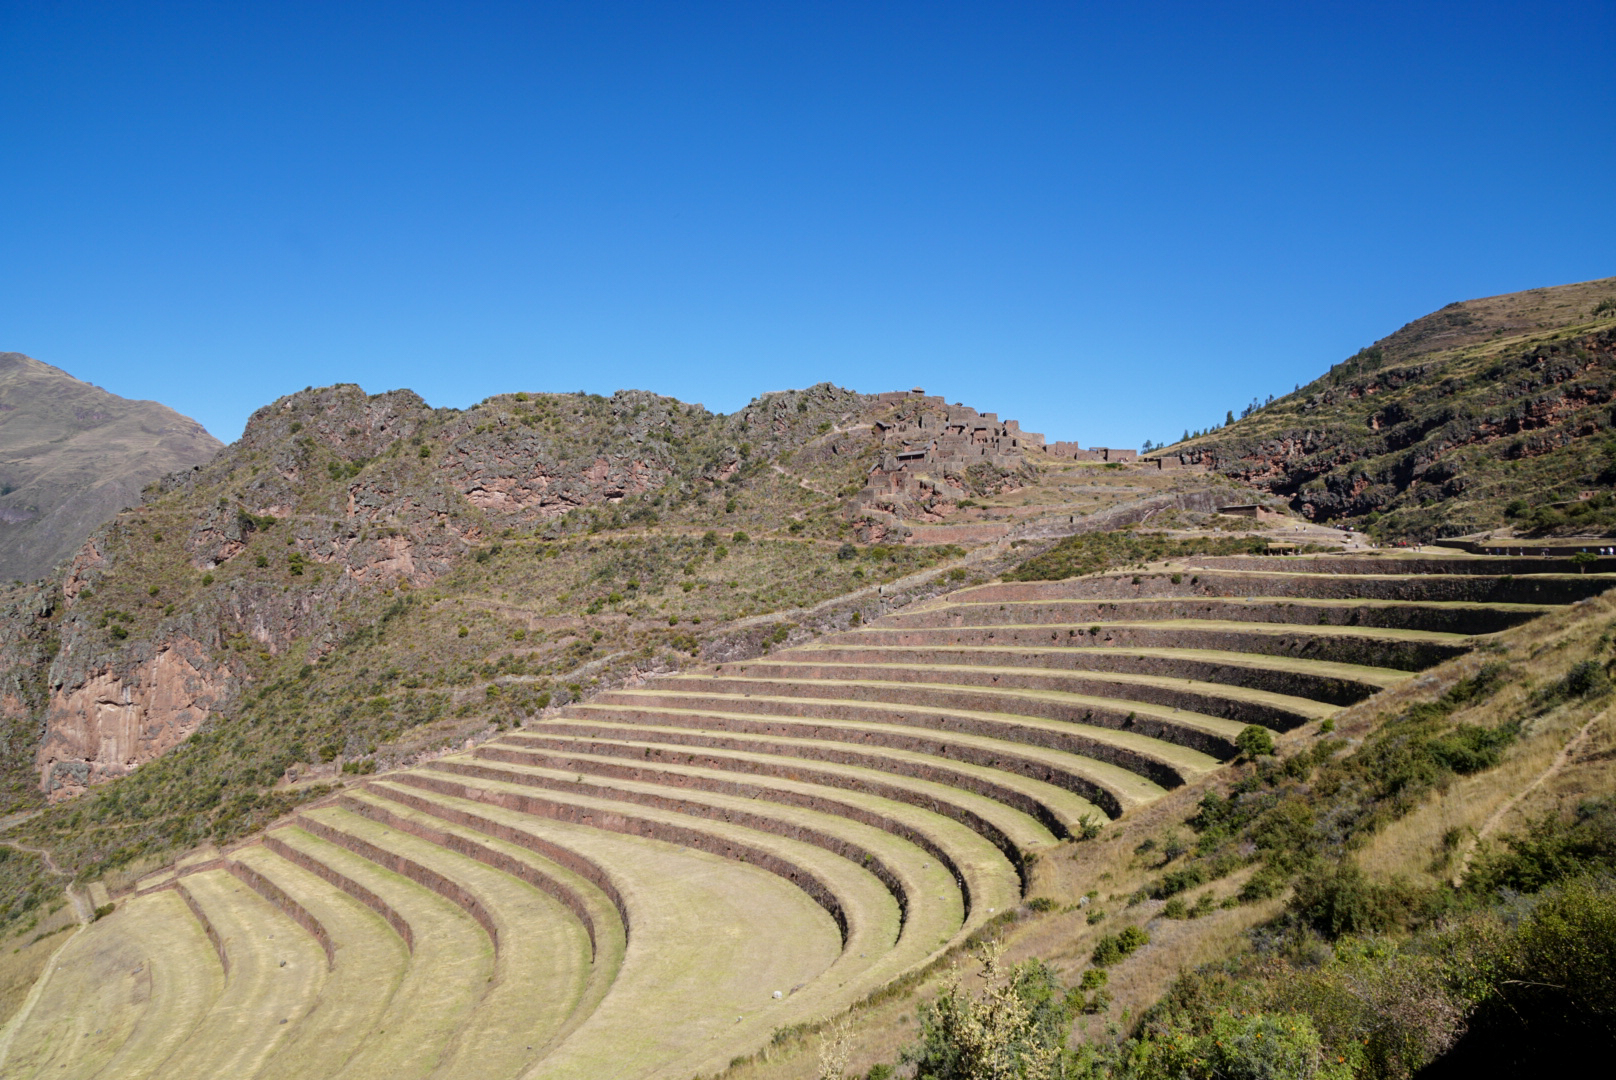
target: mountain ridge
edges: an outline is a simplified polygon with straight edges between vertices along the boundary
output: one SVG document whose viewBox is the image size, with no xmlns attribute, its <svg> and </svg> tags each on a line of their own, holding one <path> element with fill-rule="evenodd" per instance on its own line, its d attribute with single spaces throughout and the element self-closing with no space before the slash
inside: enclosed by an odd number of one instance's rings
<svg viewBox="0 0 1616 1080">
<path fill-rule="evenodd" d="M 1365 526 L 1385 539 L 1424 539 L 1516 527 L 1533 532 L 1604 530 L 1616 525 L 1616 508 L 1609 494 L 1616 395 L 1616 277 L 1448 304 L 1366 347 L 1292 393 L 1250 410 L 1234 422 L 1166 448 L 1163 455 L 1208 466 L 1228 477 L 1265 488 L 1311 519 Z"/>
</svg>

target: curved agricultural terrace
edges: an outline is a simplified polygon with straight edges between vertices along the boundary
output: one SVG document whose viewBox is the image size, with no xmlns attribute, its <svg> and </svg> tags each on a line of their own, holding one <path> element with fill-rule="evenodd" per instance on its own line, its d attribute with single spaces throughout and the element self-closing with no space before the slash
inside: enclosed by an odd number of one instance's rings
<svg viewBox="0 0 1616 1080">
<path fill-rule="evenodd" d="M 968 588 L 798 649 L 610 692 L 468 752 L 369 780 L 286 820 L 254 841 L 135 894 L 67 942 L 0 1043 L 5 1077 L 517 1078 L 684 1077 L 712 1072 L 767 1043 L 776 1029 L 827 1018 L 925 965 L 1022 900 L 1027 868 L 1040 851 L 1221 767 L 1247 724 L 1281 732 L 1324 719 L 1506 629 L 1616 584 L 1610 573 L 1576 574 L 1564 559 L 1210 558 L 1147 572 Z"/>
</svg>

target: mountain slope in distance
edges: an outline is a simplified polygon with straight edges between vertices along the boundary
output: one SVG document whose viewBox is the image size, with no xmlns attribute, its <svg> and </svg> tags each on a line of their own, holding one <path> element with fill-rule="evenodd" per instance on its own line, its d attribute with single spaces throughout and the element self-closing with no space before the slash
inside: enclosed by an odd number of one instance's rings
<svg viewBox="0 0 1616 1080">
<path fill-rule="evenodd" d="M 1616 277 L 1449 304 L 1359 351 L 1297 391 L 1248 410 L 1239 420 L 1160 451 L 1289 498 L 1294 509 L 1314 520 L 1355 523 L 1387 538 L 1426 539 L 1508 528 L 1519 534 L 1584 533 L 1616 529 Z"/>
<path fill-rule="evenodd" d="M 75 551 L 92 531 L 124 507 L 139 504 L 141 490 L 156 478 L 210 461 L 223 445 L 196 422 L 157 402 L 125 399 L 72 377 L 65 372 L 19 353 L 0 353 L 0 579 L 38 579 Z"/>
</svg>

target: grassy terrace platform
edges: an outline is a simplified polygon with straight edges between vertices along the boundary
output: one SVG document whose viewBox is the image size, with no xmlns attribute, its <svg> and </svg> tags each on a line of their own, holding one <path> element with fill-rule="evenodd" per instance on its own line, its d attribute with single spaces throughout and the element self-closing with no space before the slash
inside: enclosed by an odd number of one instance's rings
<svg viewBox="0 0 1616 1080">
<path fill-rule="evenodd" d="M 235 1077 L 678 1078 L 714 1073 L 791 1025 L 821 1021 L 925 965 L 1021 898 L 1031 859 L 1102 816 L 1120 816 L 1221 767 L 1248 723 L 1279 731 L 1319 723 L 1508 627 L 1616 586 L 1616 573 L 1579 575 L 1566 559 L 1439 557 L 1203 558 L 1172 566 L 1061 581 L 984 584 L 788 650 L 597 695 L 465 752 L 354 784 L 220 859 L 185 864 L 66 942 L 32 1003 L 0 1036 L 0 1072 L 7 1077 Z"/>
<path fill-rule="evenodd" d="M 770 680 L 793 683 L 816 679 L 858 685 L 913 687 L 921 696 L 934 687 L 945 693 L 964 690 L 1025 691 L 1057 694 L 1053 702 L 1081 698 L 1137 701 L 1228 719 L 1238 724 L 1258 723 L 1273 728 L 1287 728 L 1321 718 L 1334 711 L 1333 706 L 1294 695 L 1188 678 L 1136 673 L 1082 673 L 1053 671 L 1043 668 L 1017 668 L 938 663 L 919 670 L 913 664 L 787 663 L 746 665 L 745 672 L 750 681 Z"/>
</svg>

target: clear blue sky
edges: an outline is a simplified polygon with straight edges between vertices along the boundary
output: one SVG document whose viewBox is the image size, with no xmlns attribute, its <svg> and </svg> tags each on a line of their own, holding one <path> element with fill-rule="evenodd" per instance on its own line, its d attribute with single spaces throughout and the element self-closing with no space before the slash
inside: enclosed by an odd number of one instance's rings
<svg viewBox="0 0 1616 1080">
<path fill-rule="evenodd" d="M 1609 3 L 766 3 L 86 3 L 0 0 L 0 349 L 22 351 L 125 396 L 161 399 L 233 440 L 253 408 L 304 385 L 356 381 L 372 392 L 408 385 L 435 404 L 462 406 L 501 391 L 648 388 L 729 412 L 760 392 L 829 380 L 867 392 L 918 385 L 1086 445 L 1133 445 L 1211 423 L 1256 396 L 1285 390 L 1409 320 L 1456 299 L 1616 274 L 1616 5 Z"/>
</svg>

